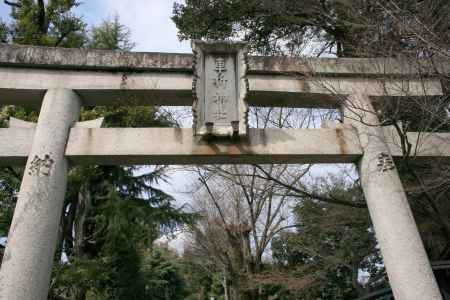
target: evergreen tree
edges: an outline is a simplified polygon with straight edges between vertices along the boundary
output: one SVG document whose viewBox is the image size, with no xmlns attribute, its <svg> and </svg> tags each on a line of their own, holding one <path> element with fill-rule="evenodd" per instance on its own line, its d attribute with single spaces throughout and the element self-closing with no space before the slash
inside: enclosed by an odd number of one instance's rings
<svg viewBox="0 0 450 300">
<path fill-rule="evenodd" d="M 12 7 L 11 17 L 13 19 L 11 36 L 14 42 L 20 44 L 67 47 L 80 47 L 84 45 L 86 38 L 86 25 L 81 18 L 73 14 L 73 9 L 81 4 L 74 0 L 54 0 L 46 2 L 43 0 L 20 0 L 15 2 L 11 1 L 4 2 Z"/>
<path fill-rule="evenodd" d="M 131 33 L 128 28 L 121 24 L 118 15 L 115 15 L 114 18 L 105 20 L 97 27 L 92 28 L 91 33 L 91 37 L 90 41 L 88 45 L 90 48 L 129 51 L 136 45 L 130 41 Z"/>
<path fill-rule="evenodd" d="M 295 231 L 283 232 L 272 244 L 272 255 L 276 264 L 282 272 L 299 277 L 299 288 L 284 289 L 285 293 L 296 299 L 355 299 L 370 292 L 375 288 L 386 287 L 387 281 L 380 254 L 367 210 L 358 208 L 318 201 L 313 198 L 306 197 L 297 202 L 294 208 L 296 223 Z M 331 181 L 320 180 L 314 187 L 315 193 L 323 195 L 332 195 L 348 201 L 362 201 L 363 197 L 360 186 L 355 183 L 347 183 L 341 178 L 332 177 Z M 365 278 L 361 278 L 361 272 L 365 274 Z"/>
<path fill-rule="evenodd" d="M 8 41 L 8 37 L 9 29 L 6 23 L 4 23 L 0 18 L 0 42 L 2 43 L 6 43 Z"/>
<path fill-rule="evenodd" d="M 146 284 L 145 289 L 147 299 L 180 300 L 185 299 L 186 291 L 185 282 L 182 276 L 181 268 L 177 254 L 173 252 L 165 246 L 159 246 L 150 251 L 144 252 L 142 267 L 142 273 L 145 279 Z"/>
</svg>

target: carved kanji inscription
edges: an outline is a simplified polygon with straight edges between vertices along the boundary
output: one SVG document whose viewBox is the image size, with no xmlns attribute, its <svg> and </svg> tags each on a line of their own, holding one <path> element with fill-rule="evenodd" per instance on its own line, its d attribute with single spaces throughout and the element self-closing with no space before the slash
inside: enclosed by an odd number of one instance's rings
<svg viewBox="0 0 450 300">
<path fill-rule="evenodd" d="M 205 121 L 214 124 L 214 127 L 218 128 L 231 126 L 231 122 L 238 119 L 237 93 L 236 90 L 236 75 L 233 56 L 230 55 L 212 54 L 205 57 L 206 88 L 205 109 Z"/>
<path fill-rule="evenodd" d="M 388 154 L 384 152 L 382 152 L 377 156 L 378 161 L 377 165 L 379 172 L 386 172 L 395 169 L 395 165 L 393 160 L 391 156 Z"/>
<path fill-rule="evenodd" d="M 246 78 L 247 65 L 246 63 L 245 44 L 241 43 L 226 42 L 212 43 L 200 41 L 196 41 L 193 45 L 194 57 L 194 81 L 193 85 L 194 101 L 193 109 L 194 115 L 194 135 L 235 136 L 236 134 L 245 135 L 247 131 L 247 119 L 248 107 L 246 101 L 248 86 Z"/>
<path fill-rule="evenodd" d="M 52 167 L 54 163 L 54 160 L 50 157 L 51 156 L 47 154 L 42 158 L 40 158 L 40 157 L 36 155 L 31 162 L 30 165 L 29 169 L 28 174 L 32 176 L 50 176 L 51 174 Z"/>
</svg>

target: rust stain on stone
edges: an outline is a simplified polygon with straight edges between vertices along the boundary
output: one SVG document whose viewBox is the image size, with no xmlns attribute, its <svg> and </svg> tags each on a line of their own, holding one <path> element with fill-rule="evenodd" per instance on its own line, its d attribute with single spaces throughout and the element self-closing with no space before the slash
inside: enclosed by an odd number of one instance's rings
<svg viewBox="0 0 450 300">
<path fill-rule="evenodd" d="M 211 137 L 207 139 L 203 138 L 198 142 L 198 146 L 194 148 L 195 155 L 239 155 L 254 154 L 248 148 L 248 141 L 239 137 L 240 138 L 223 138 Z"/>
<path fill-rule="evenodd" d="M 217 146 L 217 145 L 209 141 L 208 141 L 203 140 L 199 141 L 197 146 L 193 148 L 193 153 L 196 155 L 215 155 L 220 153 L 220 149 Z"/>
<path fill-rule="evenodd" d="M 340 128 L 338 128 L 334 131 L 336 132 L 336 136 L 340 151 L 343 154 L 347 154 L 348 151 L 347 146 L 344 135 L 343 130 Z"/>
<path fill-rule="evenodd" d="M 309 93 L 311 90 L 310 84 L 304 80 L 301 80 L 302 84 L 302 91 L 305 93 Z"/>
<path fill-rule="evenodd" d="M 242 152 L 240 148 L 239 148 L 237 144 L 233 144 L 227 147 L 227 154 L 232 155 L 237 155 L 242 154 Z"/>
<path fill-rule="evenodd" d="M 209 155 L 214 155 L 219 153 L 219 152 L 218 148 L 214 145 L 205 145 L 205 147 L 201 147 L 201 148 L 200 154 Z"/>
</svg>

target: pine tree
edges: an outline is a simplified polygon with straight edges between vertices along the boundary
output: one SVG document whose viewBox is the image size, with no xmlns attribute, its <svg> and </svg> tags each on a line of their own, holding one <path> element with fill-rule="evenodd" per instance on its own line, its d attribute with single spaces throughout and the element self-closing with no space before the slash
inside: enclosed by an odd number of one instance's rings
<svg viewBox="0 0 450 300">
<path fill-rule="evenodd" d="M 129 51 L 136 45 L 130 41 L 131 34 L 130 30 L 120 23 L 119 16 L 115 15 L 112 19 L 106 19 L 97 27 L 92 28 L 91 33 L 91 38 L 88 47 L 98 49 L 105 49 L 114 50 Z"/>
<path fill-rule="evenodd" d="M 13 20 L 12 26 L 12 40 L 16 43 L 21 44 L 68 47 L 80 47 L 84 45 L 86 38 L 86 25 L 81 18 L 73 14 L 73 9 L 81 4 L 74 0 L 55 0 L 46 2 L 43 0 L 20 0 L 15 2 L 11 1 L 4 2 L 12 7 L 11 16 Z"/>
</svg>

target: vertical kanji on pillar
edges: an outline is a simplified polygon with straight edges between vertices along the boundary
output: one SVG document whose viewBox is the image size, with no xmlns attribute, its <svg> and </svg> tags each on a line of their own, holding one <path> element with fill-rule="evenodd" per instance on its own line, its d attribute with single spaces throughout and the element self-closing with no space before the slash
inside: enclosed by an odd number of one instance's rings
<svg viewBox="0 0 450 300">
<path fill-rule="evenodd" d="M 0 273 L 0 300 L 42 300 L 47 298 L 55 249 L 67 182 L 68 163 L 65 157 L 65 151 L 70 129 L 79 116 L 81 102 L 78 96 L 72 90 L 64 89 L 51 89 L 46 92 L 42 105 L 31 149 L 26 166 L 10 230 L 6 249 Z"/>
<path fill-rule="evenodd" d="M 396 168 L 377 116 L 369 97 L 363 94 L 353 94 L 348 97 L 343 109 L 344 121 L 354 126 L 358 134 L 363 150 L 363 155 L 359 163 L 359 170 L 361 183 L 371 218 L 380 247 L 390 284 L 396 300 L 438 300 L 442 298 L 410 207 Z"/>
</svg>

